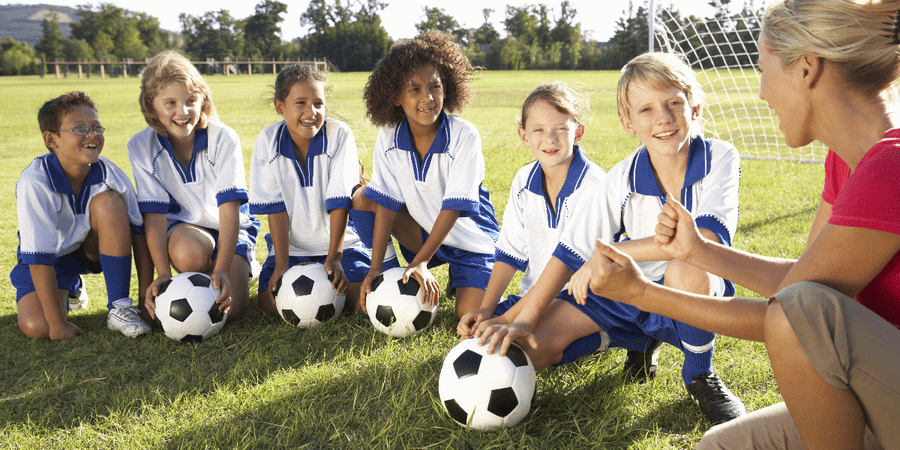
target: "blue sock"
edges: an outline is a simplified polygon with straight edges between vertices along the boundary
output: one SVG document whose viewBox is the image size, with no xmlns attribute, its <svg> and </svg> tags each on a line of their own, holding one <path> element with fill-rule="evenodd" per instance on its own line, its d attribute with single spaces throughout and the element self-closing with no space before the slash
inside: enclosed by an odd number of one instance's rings
<svg viewBox="0 0 900 450">
<path fill-rule="evenodd" d="M 601 348 L 603 341 L 602 332 L 597 332 L 577 339 L 564 349 L 562 359 L 554 365 L 557 366 L 570 363 L 584 356 L 595 352 Z"/>
<path fill-rule="evenodd" d="M 692 384 L 692 377 L 696 375 L 700 375 L 708 373 L 713 373 L 712 362 L 712 358 L 715 334 L 708 331 L 699 329 L 681 322 L 674 321 L 678 335 L 685 358 L 682 370 L 682 378 L 686 385 Z"/>
<path fill-rule="evenodd" d="M 374 234 L 374 228 L 375 214 L 374 212 L 352 209 L 348 210 L 350 220 L 353 224 L 355 231 L 364 245 L 370 250 L 372 249 Z"/>
<path fill-rule="evenodd" d="M 119 299 L 130 297 L 130 291 L 132 256 L 131 254 L 121 257 L 117 257 L 100 254 L 99 257 L 106 285 L 108 301 L 107 305 L 108 309 L 112 309 L 112 302 Z"/>
<path fill-rule="evenodd" d="M 623 348 L 630 351 L 646 351 L 652 344 L 654 342 L 654 338 L 641 334 L 630 335 L 626 334 L 623 334 L 618 336 L 612 337 L 609 346 L 611 348 Z"/>
</svg>

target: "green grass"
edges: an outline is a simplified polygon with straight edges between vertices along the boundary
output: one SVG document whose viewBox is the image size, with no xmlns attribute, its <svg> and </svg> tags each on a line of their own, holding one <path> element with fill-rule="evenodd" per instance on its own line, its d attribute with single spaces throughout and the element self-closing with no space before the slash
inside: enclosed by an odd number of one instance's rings
<svg viewBox="0 0 900 450">
<path fill-rule="evenodd" d="M 454 424 L 443 411 L 437 396 L 437 377 L 444 354 L 457 342 L 451 302 L 443 301 L 434 328 L 412 339 L 395 340 L 379 334 L 354 315 L 313 330 L 299 331 L 258 312 L 252 294 L 250 314 L 207 342 L 197 345 L 175 343 L 159 333 L 132 340 L 105 330 L 105 289 L 100 275 L 87 277 L 92 306 L 69 316 L 86 334 L 68 342 L 30 341 L 17 332 L 14 291 L 7 281 L 0 288 L 0 424 L 0 448 L 560 448 L 635 449 L 691 448 L 710 425 L 686 396 L 680 377 L 681 354 L 670 346 L 663 349 L 659 378 L 647 385 L 626 384 L 618 375 L 624 354 L 618 349 L 540 372 L 531 414 L 515 428 L 486 432 L 467 431 Z M 589 93 L 593 102 L 583 146 L 590 158 L 607 169 L 634 150 L 639 142 L 620 129 L 615 109 L 616 72 L 484 72 L 474 84 L 476 94 L 473 104 L 460 114 L 480 129 L 488 172 L 485 186 L 492 191 L 496 211 L 503 212 L 512 175 L 532 157 L 517 141 L 515 122 L 521 102 L 533 86 L 546 80 L 564 80 Z M 49 79 L 0 77 L 4 100 L 0 105 L 0 193 L 0 209 L 15 211 L 14 187 L 22 169 L 44 151 L 36 122 L 36 111 L 45 100 L 69 90 L 84 89 L 97 101 L 102 123 L 108 128 L 104 154 L 131 174 L 124 144 L 145 125 L 137 105 L 139 79 Z M 741 213 L 735 247 L 772 256 L 796 257 L 801 253 L 819 196 L 823 173 L 820 165 L 753 160 L 742 162 Z M 268 100 L 274 76 L 208 77 L 221 118 L 240 134 L 247 167 L 257 132 L 279 119 Z M 717 371 L 751 411 L 781 401 L 762 345 L 719 337 L 714 363 Z M 371 150 L 377 130 L 366 122 L 360 95 L 368 74 L 332 74 L 328 101 L 333 115 L 349 123 L 356 136 L 362 161 L 371 170 Z M 0 215 L 0 272 L 7 275 L 15 263 L 16 215 Z M 442 283 L 447 277 L 442 267 L 435 272 Z"/>
</svg>

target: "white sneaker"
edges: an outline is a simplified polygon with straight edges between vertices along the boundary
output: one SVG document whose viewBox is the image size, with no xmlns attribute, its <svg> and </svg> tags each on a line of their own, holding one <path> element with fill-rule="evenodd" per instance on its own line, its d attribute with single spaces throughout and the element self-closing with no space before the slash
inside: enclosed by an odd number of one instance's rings
<svg viewBox="0 0 900 450">
<path fill-rule="evenodd" d="M 250 281 L 256 280 L 259 278 L 261 270 L 261 266 L 259 262 L 254 258 L 250 263 L 250 272 L 249 277 Z"/>
<path fill-rule="evenodd" d="M 81 280 L 80 287 L 76 292 L 71 292 L 69 295 L 69 311 L 74 311 L 88 308 L 89 298 L 86 292 L 86 285 L 83 276 L 80 276 Z"/>
<path fill-rule="evenodd" d="M 140 335 L 150 333 L 151 329 L 141 318 L 136 308 L 132 306 L 134 301 L 130 298 L 123 298 L 113 302 L 113 308 L 109 310 L 107 322 L 107 325 L 110 330 L 120 331 L 123 335 L 130 337 L 136 337 Z"/>
</svg>

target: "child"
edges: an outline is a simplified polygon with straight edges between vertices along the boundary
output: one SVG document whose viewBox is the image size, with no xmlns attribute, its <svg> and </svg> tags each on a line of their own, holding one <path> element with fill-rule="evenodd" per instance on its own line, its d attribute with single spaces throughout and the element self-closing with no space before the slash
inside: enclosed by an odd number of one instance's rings
<svg viewBox="0 0 900 450">
<path fill-rule="evenodd" d="M 359 287 L 370 266 L 370 254 L 361 242 L 348 218 L 351 196 L 359 178 L 360 166 L 353 134 L 345 123 L 326 117 L 325 91 L 326 75 L 307 66 L 292 65 L 284 68 L 276 78 L 273 101 L 276 112 L 285 119 L 266 128 L 259 134 L 254 148 L 250 172 L 250 213 L 268 215 L 270 233 L 265 236 L 269 252 L 260 274 L 259 289 L 259 305 L 265 312 L 277 313 L 274 300 L 275 289 L 280 279 L 288 268 L 299 263 L 312 261 L 324 264 L 329 275 L 333 276 L 332 285 L 338 292 L 345 292 L 353 301 L 346 303 L 351 307 L 359 296 Z M 396 258 L 386 264 L 396 268 Z"/>
<path fill-rule="evenodd" d="M 382 126 L 374 150 L 374 174 L 370 185 L 354 194 L 354 222 L 364 241 L 372 250 L 372 266 L 361 286 L 360 307 L 365 313 L 365 296 L 370 291 L 372 280 L 382 272 L 381 263 L 392 231 L 397 238 L 409 264 L 403 276 L 404 283 L 411 275 L 421 284 L 430 305 L 437 305 L 440 289 L 428 268 L 449 262 L 449 290 L 455 290 L 457 317 L 479 308 L 494 260 L 494 247 L 499 231 L 488 191 L 482 187 L 485 169 L 479 134 L 473 125 L 444 111 L 456 111 L 465 107 L 471 96 L 467 73 L 473 68 L 450 34 L 427 32 L 394 46 L 375 68 L 365 88 L 364 95 L 368 116 L 375 126 Z M 370 243 L 364 232 L 374 230 Z"/>
<path fill-rule="evenodd" d="M 214 287 L 221 288 L 220 309 L 228 312 L 230 319 L 242 317 L 247 306 L 250 266 L 259 224 L 249 212 L 242 153 L 237 133 L 217 120 L 209 87 L 194 66 L 183 56 L 175 51 L 164 51 L 153 58 L 145 69 L 141 84 L 140 105 L 148 127 L 132 137 L 128 143 L 128 152 L 133 168 L 139 206 L 144 218 L 146 238 L 156 277 L 147 289 L 144 304 L 150 317 L 155 317 L 153 299 L 161 286 L 172 277 L 171 265 L 179 272 L 205 272 L 212 277 Z"/>
<path fill-rule="evenodd" d="M 105 129 L 101 126 L 95 103 L 83 92 L 70 92 L 46 102 L 39 110 L 38 121 L 48 153 L 38 157 L 24 170 L 16 186 L 19 233 L 18 262 L 10 276 L 16 295 L 18 325 L 21 332 L 29 338 L 70 339 L 83 332 L 80 328 L 67 320 L 68 296 L 83 288 L 80 274 L 103 272 L 107 288 L 108 328 L 132 337 L 148 333 L 151 329 L 139 316 L 130 297 L 132 231 L 139 232 L 142 224 L 131 182 L 122 170 L 100 155 L 103 149 Z"/>
<path fill-rule="evenodd" d="M 699 123 L 703 102 L 703 93 L 690 67 L 672 54 L 650 53 L 636 57 L 626 65 L 618 85 L 617 102 L 620 119 L 625 130 L 638 136 L 643 144 L 633 155 L 614 166 L 607 175 L 605 200 L 586 205 L 583 226 L 573 227 L 564 233 L 554 254 L 557 272 L 547 273 L 547 286 L 563 286 L 573 271 L 569 290 L 601 329 L 610 336 L 629 336 L 630 342 L 619 345 L 629 350 L 625 365 L 625 373 L 639 379 L 654 378 L 660 340 L 675 345 L 685 353 L 682 377 L 689 394 L 712 423 L 722 423 L 745 414 L 744 405 L 725 386 L 712 369 L 713 334 L 658 315 L 645 313 L 631 306 L 588 294 L 589 266 L 579 270 L 594 250 L 596 239 L 615 242 L 620 250 L 641 261 L 641 268 L 649 278 L 679 289 L 726 296 L 734 292 L 732 284 L 679 261 L 673 261 L 659 250 L 654 241 L 656 220 L 669 193 L 690 207 L 707 237 L 729 245 L 736 227 L 738 206 L 739 156 L 733 146 L 725 142 L 701 137 Z M 528 336 L 538 307 L 515 316 L 517 329 L 510 338 L 522 337 L 534 343 Z M 638 335 L 653 338 L 642 346 Z M 610 228 L 598 233 L 597 223 Z M 599 346 L 591 345 L 581 351 L 587 352 Z"/>
</svg>

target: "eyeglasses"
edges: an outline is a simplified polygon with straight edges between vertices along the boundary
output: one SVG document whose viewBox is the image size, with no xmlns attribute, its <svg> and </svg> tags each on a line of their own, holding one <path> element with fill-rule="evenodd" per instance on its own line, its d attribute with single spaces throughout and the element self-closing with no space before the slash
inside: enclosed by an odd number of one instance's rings
<svg viewBox="0 0 900 450">
<path fill-rule="evenodd" d="M 77 126 L 72 129 L 64 130 L 59 130 L 59 132 L 68 131 L 74 132 L 77 136 L 87 136 L 89 132 L 93 132 L 97 136 L 101 136 L 105 133 L 105 128 L 99 125 L 92 127 L 83 126 L 83 125 L 81 126 Z"/>
</svg>

